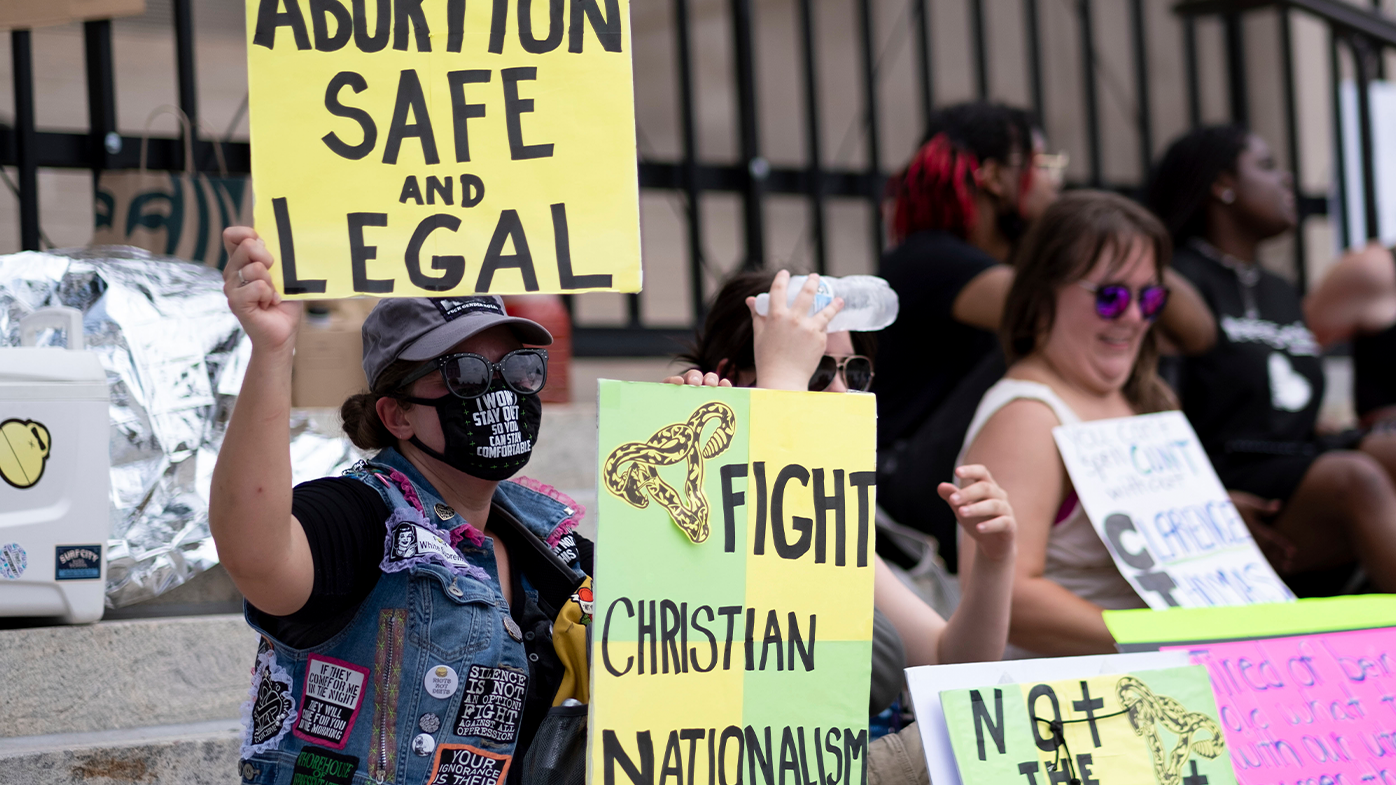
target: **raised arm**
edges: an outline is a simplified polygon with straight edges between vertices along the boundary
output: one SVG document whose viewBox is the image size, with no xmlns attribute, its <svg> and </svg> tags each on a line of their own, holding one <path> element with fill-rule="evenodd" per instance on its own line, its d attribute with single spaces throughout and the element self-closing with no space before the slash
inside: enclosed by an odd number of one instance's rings
<svg viewBox="0 0 1396 785">
<path fill-rule="evenodd" d="M 936 491 L 952 507 L 970 545 L 979 554 L 980 568 L 962 582 L 962 601 L 947 622 L 896 578 L 879 557 L 876 562 L 875 605 L 890 619 L 901 636 L 910 666 L 1001 660 L 1009 627 L 1015 551 L 1016 523 L 1005 493 L 983 465 L 960 466 L 955 473 L 965 488 L 942 482 Z"/>
<path fill-rule="evenodd" d="M 1158 320 L 1157 326 L 1161 333 L 1184 355 L 1198 355 L 1207 352 L 1215 344 L 1217 326 L 1216 319 L 1206 301 L 1192 284 L 1184 276 L 1169 268 L 1164 271 L 1164 282 L 1169 290 L 1169 299 Z"/>
<path fill-rule="evenodd" d="M 292 360 L 301 304 L 282 301 L 269 276 L 275 260 L 252 228 L 231 226 L 223 234 L 230 258 L 224 272 L 227 301 L 252 342 L 252 356 L 213 472 L 208 520 L 223 566 L 246 599 L 257 608 L 272 615 L 285 615 L 300 609 L 310 597 L 315 569 L 304 530 L 292 515 L 292 481 L 289 426 Z"/>
<path fill-rule="evenodd" d="M 1390 250 L 1376 242 L 1364 248 L 1352 250 L 1343 256 L 1304 301 L 1305 321 L 1321 345 L 1326 346 L 1353 338 L 1356 334 L 1379 332 L 1396 323 L 1396 263 Z"/>
<path fill-rule="evenodd" d="M 1059 423 L 1050 409 L 1038 401 L 1020 400 L 1007 405 L 989 419 L 969 449 L 965 461 L 987 466 L 1012 502 L 1018 531 L 1008 640 L 1013 644 L 1046 655 L 1070 655 L 1114 652 L 1113 638 L 1103 622 L 1102 609 L 1044 577 L 1047 544 L 1056 514 L 1067 492 L 1066 474 L 1050 430 Z M 980 568 L 977 550 L 966 537 L 960 544 L 960 571 L 962 583 L 971 584 L 979 579 L 975 574 Z"/>
</svg>

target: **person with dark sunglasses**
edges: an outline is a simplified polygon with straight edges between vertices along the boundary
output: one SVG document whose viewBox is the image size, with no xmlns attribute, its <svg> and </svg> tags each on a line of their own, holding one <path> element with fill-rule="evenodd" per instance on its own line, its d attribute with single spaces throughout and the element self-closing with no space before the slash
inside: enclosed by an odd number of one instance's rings
<svg viewBox="0 0 1396 785">
<path fill-rule="evenodd" d="M 371 456 L 339 475 L 294 485 L 289 436 L 291 363 L 302 304 L 282 300 L 271 283 L 275 260 L 252 228 L 226 230 L 225 294 L 252 344 L 251 361 L 213 474 L 208 521 L 223 565 L 245 598 L 246 619 L 261 638 L 238 768 L 245 782 L 308 780 L 332 764 L 345 781 L 435 782 L 442 749 L 454 749 L 455 761 L 505 785 L 522 782 L 527 753 L 559 728 L 552 705 L 569 697 L 563 685 L 580 683 L 554 644 L 585 650 L 585 630 L 553 625 L 592 570 L 592 544 L 576 532 L 583 508 L 549 486 L 519 476 L 541 434 L 540 394 L 547 382 L 549 332 L 536 322 L 507 314 L 499 296 L 384 299 L 362 324 L 364 391 L 347 399 L 340 411 L 347 437 Z M 470 696 L 495 693 L 500 686 L 519 687 L 509 702 L 482 713 Z"/>
<path fill-rule="evenodd" d="M 962 602 L 947 621 L 903 584 L 879 554 L 875 561 L 874 603 L 875 607 L 873 680 L 869 714 L 876 715 L 888 708 L 902 688 L 902 670 L 910 666 L 1000 659 L 1008 632 L 1009 597 L 1016 544 L 1016 521 L 1007 497 L 984 466 L 960 466 L 953 476 L 960 486 L 926 477 L 926 484 L 952 511 L 984 568 L 962 586 Z M 696 386 L 749 386 L 797 391 L 864 392 L 871 386 L 873 342 L 868 334 L 853 332 L 826 333 L 826 327 L 843 306 L 841 298 L 810 315 L 819 277 L 811 274 L 792 305 L 788 305 L 789 272 L 741 273 L 728 280 L 716 296 L 691 352 L 678 358 L 698 366 L 663 381 Z M 873 740 L 868 756 L 870 781 L 927 781 L 917 727 L 913 724 L 902 732 Z M 764 316 L 755 313 L 755 295 L 770 290 L 770 311 Z M 924 503 L 937 503 L 928 493 Z"/>
</svg>

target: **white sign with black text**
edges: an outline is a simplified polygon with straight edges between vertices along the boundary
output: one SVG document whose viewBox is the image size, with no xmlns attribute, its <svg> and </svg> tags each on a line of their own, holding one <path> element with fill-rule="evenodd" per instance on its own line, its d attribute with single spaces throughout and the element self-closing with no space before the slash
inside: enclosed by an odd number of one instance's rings
<svg viewBox="0 0 1396 785">
<path fill-rule="evenodd" d="M 1173 411 L 1126 418 L 1094 421 L 1054 428 L 1054 437 L 1081 504 L 1124 577 L 1151 608 L 1224 606 L 1293 601 L 1295 597 L 1266 561 L 1217 476 L 1193 429 L 1181 412 Z"/>
</svg>

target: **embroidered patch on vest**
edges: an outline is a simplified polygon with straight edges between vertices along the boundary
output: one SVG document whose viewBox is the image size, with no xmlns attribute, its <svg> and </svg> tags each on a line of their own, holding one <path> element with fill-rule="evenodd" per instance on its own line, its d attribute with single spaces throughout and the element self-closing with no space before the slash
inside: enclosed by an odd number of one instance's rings
<svg viewBox="0 0 1396 785">
<path fill-rule="evenodd" d="M 577 560 L 579 554 L 577 549 L 575 537 L 570 532 L 562 536 L 552 548 L 555 554 L 566 564 L 570 564 Z"/>
<path fill-rule="evenodd" d="M 457 574 L 469 576 L 482 581 L 490 581 L 489 575 L 482 569 L 470 563 L 453 548 L 444 536 L 423 525 L 425 519 L 412 520 L 407 518 L 412 514 L 398 509 L 388 521 L 388 532 L 385 544 L 385 554 L 380 566 L 384 572 L 398 572 L 420 563 L 433 562 L 444 565 Z"/>
<path fill-rule="evenodd" d="M 340 754 L 314 746 L 307 746 L 300 751 L 296 760 L 291 781 L 297 785 L 351 785 L 359 764 L 359 758 Z"/>
<path fill-rule="evenodd" d="M 241 710 L 245 732 L 241 750 L 241 758 L 248 758 L 256 754 L 275 748 L 290 730 L 294 720 L 294 701 L 291 696 L 292 680 L 288 672 L 277 664 L 274 650 L 269 649 L 259 654 L 249 693 L 249 700 L 242 705 Z"/>
<path fill-rule="evenodd" d="M 437 749 L 428 785 L 502 785 L 512 760 L 512 756 L 493 753 L 467 745 L 442 744 Z"/>
<path fill-rule="evenodd" d="M 407 613 L 405 609 L 385 609 L 380 612 L 374 664 L 374 724 L 368 770 L 371 778 L 379 782 L 390 781 L 396 768 L 397 746 L 397 707 L 402 677 L 402 662 Z"/>
<path fill-rule="evenodd" d="M 504 744 L 516 739 L 528 681 L 527 674 L 514 668 L 472 665 L 469 670 L 463 697 L 454 723 L 453 734 L 460 737 L 481 737 Z"/>
<path fill-rule="evenodd" d="M 339 660 L 311 654 L 307 663 L 304 691 L 299 714 L 294 730 L 294 735 L 304 740 L 321 742 L 335 749 L 344 749 L 364 698 L 369 673 L 368 669 Z"/>
</svg>

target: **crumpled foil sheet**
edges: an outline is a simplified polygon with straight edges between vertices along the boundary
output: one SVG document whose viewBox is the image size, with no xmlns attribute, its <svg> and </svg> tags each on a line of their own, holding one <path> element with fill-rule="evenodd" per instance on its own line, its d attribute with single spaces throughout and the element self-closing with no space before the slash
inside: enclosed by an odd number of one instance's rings
<svg viewBox="0 0 1396 785">
<path fill-rule="evenodd" d="M 83 311 L 86 348 L 97 353 L 107 374 L 110 392 L 111 534 L 108 544 L 107 607 L 123 607 L 156 597 L 217 564 L 218 556 L 208 528 L 208 500 L 212 471 L 251 351 L 250 343 L 227 307 L 218 270 L 122 245 L 0 255 L 0 346 L 20 344 L 19 320 L 39 307 L 65 305 Z M 301 412 L 293 413 L 291 450 L 294 483 L 337 473 L 361 457 L 346 438 Z M 38 345 L 64 345 L 57 330 L 39 335 Z"/>
</svg>

